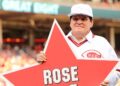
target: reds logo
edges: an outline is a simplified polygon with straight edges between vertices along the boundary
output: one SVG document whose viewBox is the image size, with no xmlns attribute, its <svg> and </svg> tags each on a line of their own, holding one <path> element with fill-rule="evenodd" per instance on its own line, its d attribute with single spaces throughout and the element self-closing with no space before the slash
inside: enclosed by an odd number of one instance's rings
<svg viewBox="0 0 120 86">
<path fill-rule="evenodd" d="M 102 57 L 101 53 L 95 50 L 89 50 L 85 51 L 82 55 L 83 57 L 92 58 L 101 58 Z"/>
</svg>

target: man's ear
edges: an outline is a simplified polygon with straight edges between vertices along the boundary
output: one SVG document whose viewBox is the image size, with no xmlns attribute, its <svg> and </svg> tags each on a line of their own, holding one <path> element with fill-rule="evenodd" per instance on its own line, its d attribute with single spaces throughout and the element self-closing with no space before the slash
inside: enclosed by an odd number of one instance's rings
<svg viewBox="0 0 120 86">
<path fill-rule="evenodd" d="M 92 28 L 94 24 L 94 22 L 95 21 L 91 20 L 91 27 L 89 28 Z"/>
</svg>

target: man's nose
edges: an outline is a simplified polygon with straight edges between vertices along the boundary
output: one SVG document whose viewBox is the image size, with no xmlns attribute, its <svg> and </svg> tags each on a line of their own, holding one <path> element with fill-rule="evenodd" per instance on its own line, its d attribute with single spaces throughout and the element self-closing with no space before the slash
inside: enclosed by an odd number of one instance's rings
<svg viewBox="0 0 120 86">
<path fill-rule="evenodd" d="M 83 22 L 80 18 L 79 20 L 78 18 L 77 23 L 82 23 Z"/>
</svg>

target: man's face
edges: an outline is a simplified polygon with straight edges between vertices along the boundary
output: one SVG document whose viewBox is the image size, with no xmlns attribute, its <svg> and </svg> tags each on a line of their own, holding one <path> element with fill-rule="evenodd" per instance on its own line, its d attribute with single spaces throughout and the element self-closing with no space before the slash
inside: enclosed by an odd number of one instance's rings
<svg viewBox="0 0 120 86">
<path fill-rule="evenodd" d="M 76 15 L 71 17 L 70 25 L 72 32 L 73 33 L 77 34 L 75 33 L 79 34 L 83 35 L 81 34 L 87 34 L 90 30 L 90 29 L 93 25 L 93 20 L 89 20 L 91 19 L 87 16 L 83 15 Z"/>
</svg>

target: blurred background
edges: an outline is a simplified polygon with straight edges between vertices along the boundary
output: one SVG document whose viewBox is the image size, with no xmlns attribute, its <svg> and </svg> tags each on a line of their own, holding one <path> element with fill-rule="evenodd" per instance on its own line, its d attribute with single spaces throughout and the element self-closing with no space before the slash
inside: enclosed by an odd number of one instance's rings
<svg viewBox="0 0 120 86">
<path fill-rule="evenodd" d="M 70 8 L 72 4 L 79 3 L 87 3 L 92 6 L 94 15 L 94 26 L 92 29 L 93 33 L 96 34 L 103 36 L 107 39 L 115 50 L 119 58 L 120 56 L 120 0 L 0 0 L 0 73 L 3 73 L 7 71 L 14 70 L 18 69 L 22 67 L 26 67 L 37 63 L 34 58 L 38 52 L 42 50 L 44 48 L 44 44 L 47 38 L 53 22 L 54 18 L 56 18 L 61 27 L 65 33 L 66 35 L 70 29 L 69 24 L 69 19 L 67 15 L 70 11 Z"/>
</svg>

